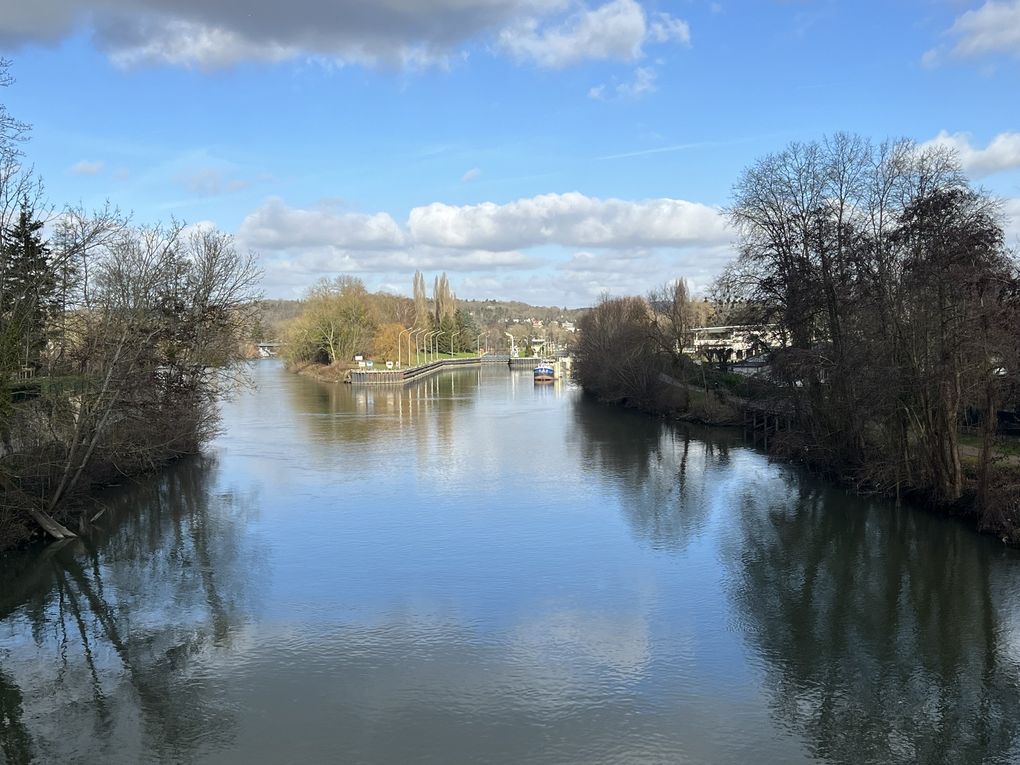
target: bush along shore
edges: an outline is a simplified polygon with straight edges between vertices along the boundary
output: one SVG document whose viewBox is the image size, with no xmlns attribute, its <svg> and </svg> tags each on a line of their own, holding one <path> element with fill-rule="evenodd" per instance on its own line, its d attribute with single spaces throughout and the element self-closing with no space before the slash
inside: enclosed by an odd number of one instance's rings
<svg viewBox="0 0 1020 765">
<path fill-rule="evenodd" d="M 229 237 L 210 230 L 188 232 L 182 225 L 139 229 L 110 214 L 64 218 L 76 227 L 51 246 L 37 235 L 17 238 L 22 229 L 7 231 L 0 254 L 0 291 L 4 331 L 0 339 L 0 549 L 42 538 L 62 539 L 84 533 L 97 509 L 88 499 L 94 488 L 151 472 L 167 462 L 197 452 L 218 428 L 218 400 L 245 379 L 243 338 L 249 334 L 259 276 L 251 256 L 237 253 Z"/>
<path fill-rule="evenodd" d="M 1007 248 L 997 201 L 970 187 L 953 152 L 897 141 L 876 145 L 860 137 L 841 134 L 808 144 L 794 144 L 753 164 L 738 179 L 729 216 L 738 237 L 738 256 L 712 287 L 711 302 L 690 300 L 682 279 L 645 297 L 605 298 L 579 323 L 574 375 L 585 389 L 602 400 L 711 424 L 739 424 L 744 409 L 774 413 L 784 425 L 767 443 L 773 457 L 797 461 L 862 493 L 882 495 L 973 520 L 976 527 L 1014 545 L 1020 543 L 1020 461 L 1002 442 L 1000 414 L 1017 411 L 1020 394 L 1020 278 L 1015 254 Z M 705 323 L 725 327 L 742 341 L 740 353 L 755 357 L 753 378 L 727 374 L 735 344 L 714 342 Z"/>
<path fill-rule="evenodd" d="M 0 105 L 0 550 L 43 538 L 63 540 L 86 531 L 96 509 L 86 501 L 94 488 L 150 471 L 167 461 L 197 452 L 217 427 L 217 400 L 243 377 L 243 339 L 250 336 L 260 278 L 253 255 L 237 252 L 230 237 L 205 226 L 189 228 L 181 224 L 136 226 L 110 206 L 94 211 L 56 205 L 44 198 L 43 187 L 24 152 L 30 130 Z M 0 90 L 11 83 L 8 60 L 0 59 Z"/>
</svg>

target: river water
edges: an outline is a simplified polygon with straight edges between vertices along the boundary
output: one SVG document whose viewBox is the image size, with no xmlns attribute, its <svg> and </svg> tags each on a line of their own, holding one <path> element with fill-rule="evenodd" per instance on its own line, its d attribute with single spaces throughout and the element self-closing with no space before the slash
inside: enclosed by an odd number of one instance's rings
<svg viewBox="0 0 1020 765">
<path fill-rule="evenodd" d="M 1003 763 L 1020 761 L 1020 555 L 952 521 L 853 497 L 767 459 L 732 433 L 694 430 L 592 403 L 568 385 L 542 386 L 501 366 L 448 372 L 402 390 L 331 386 L 290 375 L 272 361 L 255 365 L 257 388 L 225 404 L 223 433 L 204 458 L 184 461 L 155 479 L 109 491 L 95 537 L 0 561 L 0 761 L 82 763 L 190 762 L 229 763 Z"/>
</svg>

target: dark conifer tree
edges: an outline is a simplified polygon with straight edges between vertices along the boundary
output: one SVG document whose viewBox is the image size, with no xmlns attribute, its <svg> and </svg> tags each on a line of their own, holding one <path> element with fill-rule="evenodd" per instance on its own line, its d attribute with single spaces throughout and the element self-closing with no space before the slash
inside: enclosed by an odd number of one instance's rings
<svg viewBox="0 0 1020 765">
<path fill-rule="evenodd" d="M 42 236 L 43 223 L 35 218 L 27 202 L 23 202 L 16 223 L 3 230 L 0 245 L 0 302 L 3 318 L 17 339 L 17 354 L 22 366 L 38 366 L 41 352 L 45 348 L 47 324 L 57 308 L 57 280 L 50 254 L 50 250 Z"/>
</svg>

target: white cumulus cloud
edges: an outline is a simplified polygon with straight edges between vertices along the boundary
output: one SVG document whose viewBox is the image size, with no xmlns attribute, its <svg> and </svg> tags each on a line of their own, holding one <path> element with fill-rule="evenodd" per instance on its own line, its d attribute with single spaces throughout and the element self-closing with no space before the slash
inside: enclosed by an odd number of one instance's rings
<svg viewBox="0 0 1020 765">
<path fill-rule="evenodd" d="M 618 82 L 613 86 L 603 83 L 593 87 L 588 92 L 589 98 L 602 101 L 610 100 L 610 95 L 614 94 L 619 99 L 636 99 L 657 90 L 656 82 L 657 76 L 656 70 L 651 67 L 637 67 L 634 72 L 634 80 Z"/>
<path fill-rule="evenodd" d="M 982 5 L 958 16 L 946 34 L 955 41 L 947 51 L 954 57 L 967 58 L 997 53 L 1004 53 L 1020 57 L 1020 0 L 987 0 Z M 922 63 L 929 66 L 938 62 L 946 54 L 946 48 L 939 47 L 927 51 L 922 58 Z"/>
<path fill-rule="evenodd" d="M 243 220 L 239 232 L 249 246 L 259 249 L 276 250 L 307 246 L 326 246 L 356 250 L 383 250 L 402 247 L 405 242 L 404 233 L 394 219 L 387 213 L 366 214 L 341 211 L 326 208 L 304 209 L 289 207 L 281 198 L 273 197 Z"/>
<path fill-rule="evenodd" d="M 964 133 L 949 133 L 943 130 L 934 138 L 924 143 L 921 147 L 941 146 L 954 150 L 957 154 L 965 172 L 974 177 L 981 177 L 1005 170 L 1020 167 L 1020 132 L 1006 132 L 998 134 L 983 148 L 972 146 L 970 134 Z"/>
<path fill-rule="evenodd" d="M 304 209 L 289 206 L 279 198 L 271 198 L 245 218 L 237 234 L 240 245 L 260 251 L 268 289 L 278 295 L 286 287 L 296 294 L 320 277 L 345 272 L 372 274 L 392 280 L 418 269 L 461 272 L 466 284 L 483 284 L 485 273 L 500 270 L 498 295 L 512 297 L 512 287 L 533 280 L 539 295 L 561 295 L 554 303 L 587 304 L 605 289 L 640 291 L 680 273 L 699 285 L 708 282 L 731 256 L 730 234 L 721 211 L 708 205 L 667 198 L 635 201 L 597 198 L 575 193 L 541 195 L 504 204 L 489 203 L 461 206 L 436 203 L 412 209 L 402 224 L 387 213 L 359 213 L 332 204 Z"/>
<path fill-rule="evenodd" d="M 611 0 L 603 5 L 593 8 L 583 7 L 558 23 L 548 24 L 535 17 L 526 18 L 502 30 L 499 35 L 499 45 L 517 59 L 530 62 L 542 67 L 559 68 L 589 59 L 612 59 L 633 60 L 641 57 L 645 43 L 681 42 L 685 44 L 690 42 L 689 25 L 681 20 L 660 12 L 651 23 L 644 9 L 636 0 Z"/>
<path fill-rule="evenodd" d="M 562 194 L 546 194 L 501 205 L 489 202 L 476 205 L 454 206 L 438 202 L 411 210 L 409 218 L 409 232 L 416 241 L 447 247 L 482 247 L 494 250 L 512 249 L 547 244 L 587 247 L 682 246 L 703 242 L 728 241 L 729 233 L 720 210 L 702 204 L 666 198 L 638 201 L 593 198 L 577 192 Z"/>
<path fill-rule="evenodd" d="M 685 45 L 690 43 L 690 27 L 686 21 L 673 17 L 666 13 L 657 13 L 650 25 L 649 32 L 650 39 L 656 42 L 662 43 L 674 41 Z"/>
</svg>

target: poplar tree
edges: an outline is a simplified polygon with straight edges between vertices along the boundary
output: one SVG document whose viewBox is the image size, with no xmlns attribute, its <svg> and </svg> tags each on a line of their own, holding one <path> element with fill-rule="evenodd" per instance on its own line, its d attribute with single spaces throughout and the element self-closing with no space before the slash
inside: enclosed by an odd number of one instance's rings
<svg viewBox="0 0 1020 765">
<path fill-rule="evenodd" d="M 430 315 L 424 275 L 420 271 L 416 271 L 413 280 L 414 320 L 414 328 L 424 328 L 429 326 Z"/>
</svg>

